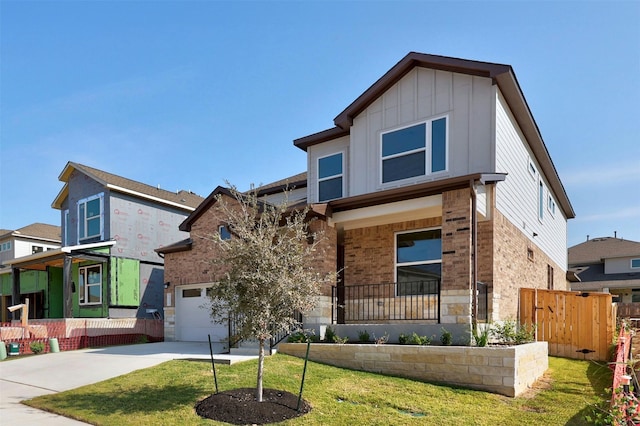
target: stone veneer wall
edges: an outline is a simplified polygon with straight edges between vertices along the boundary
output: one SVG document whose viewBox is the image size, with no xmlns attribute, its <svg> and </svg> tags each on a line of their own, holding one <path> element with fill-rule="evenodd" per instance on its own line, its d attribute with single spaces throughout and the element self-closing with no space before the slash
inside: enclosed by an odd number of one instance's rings
<svg viewBox="0 0 640 426">
<path fill-rule="evenodd" d="M 355 344 L 338 345 L 332 344 L 311 344 L 309 359 L 318 362 L 341 367 L 434 382 L 439 382 L 497 393 L 512 397 L 518 396 L 529 388 L 548 368 L 548 346 L 546 342 L 537 342 L 522 345 L 505 347 L 424 346 Z M 304 358 L 307 344 L 280 343 L 278 352 Z"/>
</svg>

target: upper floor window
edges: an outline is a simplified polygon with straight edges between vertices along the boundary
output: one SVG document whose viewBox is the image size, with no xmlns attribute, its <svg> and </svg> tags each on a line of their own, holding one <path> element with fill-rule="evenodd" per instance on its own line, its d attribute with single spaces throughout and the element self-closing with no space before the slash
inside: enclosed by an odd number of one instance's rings
<svg viewBox="0 0 640 426">
<path fill-rule="evenodd" d="M 634 269 L 640 268 L 640 258 L 635 258 L 637 259 L 631 259 L 631 268 Z"/>
<path fill-rule="evenodd" d="M 323 157 L 318 159 L 318 201 L 320 202 L 327 201 L 343 197 L 343 153 L 338 153 Z"/>
<path fill-rule="evenodd" d="M 421 231 L 396 234 L 396 270 L 397 292 L 398 296 L 424 294 L 438 294 L 441 277 L 442 250 L 441 229 L 430 229 Z"/>
<path fill-rule="evenodd" d="M 554 215 L 556 211 L 556 205 L 552 195 L 551 196 L 550 192 L 547 198 L 548 201 L 547 204 L 548 209 L 551 214 Z"/>
<path fill-rule="evenodd" d="M 543 221 L 544 213 L 544 203 L 545 199 L 544 194 L 544 185 L 541 179 L 539 182 L 538 203 L 538 210 L 539 220 Z"/>
<path fill-rule="evenodd" d="M 36 245 L 32 246 L 32 254 L 43 252 L 44 250 L 43 246 L 34 246 Z"/>
<path fill-rule="evenodd" d="M 103 208 L 103 194 L 100 194 L 78 201 L 78 239 L 79 241 L 97 237 L 102 237 L 103 229 L 102 216 Z"/>
<path fill-rule="evenodd" d="M 71 245 L 71 235 L 70 222 L 69 218 L 70 216 L 69 211 L 67 208 L 63 213 L 64 222 L 63 223 L 64 228 L 63 233 L 63 246 L 67 246 Z"/>
<path fill-rule="evenodd" d="M 6 242 L 1 244 L 1 249 L 0 251 L 7 251 L 11 249 L 11 242 Z"/>
<path fill-rule="evenodd" d="M 102 302 L 102 264 L 96 264 L 98 265 L 87 266 L 79 268 L 79 279 L 80 283 L 79 296 L 79 304 L 98 304 Z"/>
<path fill-rule="evenodd" d="M 444 117 L 415 125 L 384 133 L 381 136 L 382 184 L 414 177 L 422 176 L 447 169 L 447 119 Z"/>
</svg>

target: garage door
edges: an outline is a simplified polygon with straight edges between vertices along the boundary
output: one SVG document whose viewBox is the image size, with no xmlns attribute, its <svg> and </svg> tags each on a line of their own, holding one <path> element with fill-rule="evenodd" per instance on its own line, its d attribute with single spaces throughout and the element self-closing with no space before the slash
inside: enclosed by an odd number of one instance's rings
<svg viewBox="0 0 640 426">
<path fill-rule="evenodd" d="M 221 352 L 220 345 L 226 346 L 228 335 L 228 327 L 226 323 L 222 324 L 214 323 L 210 316 L 209 300 L 206 294 L 206 286 L 195 287 L 191 286 L 189 287 L 178 287 L 176 290 L 176 313 L 175 317 L 176 327 L 176 340 L 181 341 L 208 341 L 208 335 L 211 335 L 211 341 L 215 343 L 218 351 Z"/>
</svg>

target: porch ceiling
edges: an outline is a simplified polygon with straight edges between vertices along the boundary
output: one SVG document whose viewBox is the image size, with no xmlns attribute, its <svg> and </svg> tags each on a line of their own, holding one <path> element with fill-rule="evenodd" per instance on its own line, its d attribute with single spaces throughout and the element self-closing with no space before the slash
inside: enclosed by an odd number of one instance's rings
<svg viewBox="0 0 640 426">
<path fill-rule="evenodd" d="M 418 198 L 345 211 L 338 212 L 334 212 L 329 219 L 329 223 L 335 226 L 339 229 L 353 229 L 387 224 L 413 220 L 417 218 L 429 218 L 442 216 L 442 195 L 433 195 L 431 196 Z"/>
</svg>

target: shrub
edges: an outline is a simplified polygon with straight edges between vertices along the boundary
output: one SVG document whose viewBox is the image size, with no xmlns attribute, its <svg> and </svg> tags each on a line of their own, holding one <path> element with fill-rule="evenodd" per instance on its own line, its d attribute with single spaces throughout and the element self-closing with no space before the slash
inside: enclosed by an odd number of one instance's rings
<svg viewBox="0 0 640 426">
<path fill-rule="evenodd" d="M 337 335 L 334 335 L 333 338 L 333 342 L 339 344 L 344 344 L 348 342 L 349 338 L 347 337 L 342 338 Z"/>
<path fill-rule="evenodd" d="M 302 331 L 298 331 L 288 336 L 287 341 L 289 343 L 306 343 L 307 341 L 307 336 Z"/>
<path fill-rule="evenodd" d="M 416 333 L 414 331 L 411 335 L 407 335 L 403 333 L 400 334 L 398 340 L 400 345 L 429 345 L 431 342 L 431 338 L 424 336 L 420 336 Z"/>
<path fill-rule="evenodd" d="M 327 327 L 325 333 L 324 341 L 327 342 L 334 342 L 335 340 L 336 335 L 334 331 L 331 327 Z"/>
<path fill-rule="evenodd" d="M 440 339 L 441 344 L 445 346 L 448 346 L 452 344 L 452 335 L 449 331 L 444 328 L 442 328 L 442 333 Z"/>
<path fill-rule="evenodd" d="M 520 324 L 513 320 L 506 320 L 499 324 L 495 324 L 491 330 L 491 335 L 496 338 L 498 343 L 519 345 L 520 344 L 531 342 L 535 340 L 535 333 L 536 327 L 532 324 Z"/>
<path fill-rule="evenodd" d="M 370 337 L 369 333 L 365 330 L 363 331 L 359 331 L 358 333 L 358 337 L 360 342 L 368 342 L 370 341 Z"/>
<path fill-rule="evenodd" d="M 374 338 L 375 343 L 379 345 L 387 343 L 389 338 L 389 334 L 385 332 L 385 334 L 377 339 L 375 336 L 374 334 Z"/>
<path fill-rule="evenodd" d="M 479 332 L 477 328 L 473 330 L 472 331 L 472 332 L 476 346 L 481 347 L 485 347 L 488 343 L 489 338 L 491 330 L 491 326 L 486 326 L 488 327 L 483 327 Z"/>
<path fill-rule="evenodd" d="M 44 350 L 44 344 L 43 342 L 35 341 L 33 342 L 31 342 L 30 345 L 31 352 L 35 354 L 39 354 L 43 352 Z"/>
</svg>

